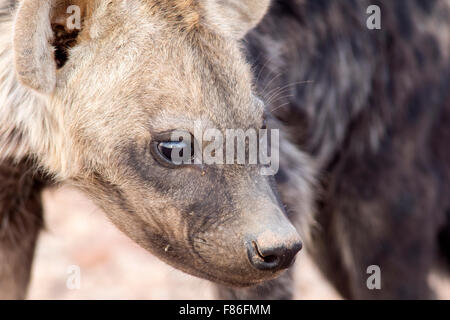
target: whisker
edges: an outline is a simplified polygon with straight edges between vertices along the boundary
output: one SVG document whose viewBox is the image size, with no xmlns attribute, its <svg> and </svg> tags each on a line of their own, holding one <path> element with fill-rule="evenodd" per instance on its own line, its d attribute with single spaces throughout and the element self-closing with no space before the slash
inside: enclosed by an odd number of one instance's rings
<svg viewBox="0 0 450 320">
<path fill-rule="evenodd" d="M 284 72 L 280 72 L 270 80 L 264 87 L 262 91 L 263 92 L 265 92 L 266 91 L 269 86 L 270 88 L 271 83 L 281 76 L 283 73 Z"/>
<path fill-rule="evenodd" d="M 274 92 L 268 99 L 268 103 L 271 103 L 276 100 L 279 96 L 284 94 L 287 93 L 289 88 L 280 88 Z"/>
<path fill-rule="evenodd" d="M 278 88 L 278 90 L 276 90 L 268 97 L 267 98 L 267 103 L 272 103 L 274 99 L 276 99 L 278 96 L 283 94 L 287 92 L 288 91 L 287 88 L 285 89 Z"/>
<path fill-rule="evenodd" d="M 288 94 L 290 95 L 286 95 L 279 97 L 278 97 L 273 100 L 267 103 L 270 104 L 274 104 L 274 103 L 286 98 L 290 98 L 295 96 L 292 94 Z"/>
<path fill-rule="evenodd" d="M 256 82 L 259 82 L 261 76 L 263 72 L 267 67 L 269 63 L 273 62 L 273 60 L 282 56 L 286 53 L 288 52 L 288 47 L 284 47 L 278 55 L 273 56 L 269 57 L 263 65 L 256 78 Z M 266 79 L 264 79 L 263 83 L 267 82 L 266 81 Z M 282 71 L 281 71 L 279 72 L 284 72 Z"/>
<path fill-rule="evenodd" d="M 285 106 L 290 104 L 290 102 L 285 102 L 287 103 L 284 103 L 276 108 L 270 111 L 272 114 L 276 111 L 280 109 Z"/>
<path fill-rule="evenodd" d="M 274 97 L 275 96 L 273 95 L 282 94 L 282 91 L 285 90 L 289 89 L 290 87 L 302 84 L 307 84 L 315 82 L 311 80 L 305 80 L 307 81 L 302 81 L 296 82 L 286 85 L 285 86 L 276 88 L 272 90 L 266 94 L 264 96 L 265 99 L 273 99 Z"/>
<path fill-rule="evenodd" d="M 270 61 L 274 59 L 274 57 L 272 57 L 266 60 L 266 61 L 261 68 L 259 72 L 257 77 L 256 78 L 256 82 L 258 83 L 263 72 L 269 63 L 273 61 Z"/>
<path fill-rule="evenodd" d="M 284 86 L 278 89 L 283 89 L 291 87 L 296 85 L 305 84 L 313 83 L 315 81 L 311 80 L 303 80 L 305 81 L 300 81 L 291 83 Z"/>
</svg>

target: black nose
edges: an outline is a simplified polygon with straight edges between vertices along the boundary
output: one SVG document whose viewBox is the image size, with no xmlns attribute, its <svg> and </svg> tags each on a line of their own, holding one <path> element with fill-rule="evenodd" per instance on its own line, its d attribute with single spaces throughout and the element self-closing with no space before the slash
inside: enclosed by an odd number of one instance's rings
<svg viewBox="0 0 450 320">
<path fill-rule="evenodd" d="M 295 240 L 283 244 L 267 246 L 260 244 L 256 241 L 250 241 L 247 245 L 248 256 L 251 263 L 254 267 L 260 270 L 266 270 L 277 271 L 288 268 L 295 262 L 295 256 L 302 248 L 302 242 L 299 240 Z"/>
</svg>

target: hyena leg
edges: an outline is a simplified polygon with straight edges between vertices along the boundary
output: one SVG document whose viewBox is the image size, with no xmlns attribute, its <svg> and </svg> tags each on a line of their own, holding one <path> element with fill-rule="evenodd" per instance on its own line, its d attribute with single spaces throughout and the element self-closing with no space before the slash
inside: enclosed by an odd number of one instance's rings
<svg viewBox="0 0 450 320">
<path fill-rule="evenodd" d="M 229 288 L 217 285 L 216 289 L 216 298 L 223 300 L 289 300 L 293 298 L 293 287 L 292 270 L 287 270 L 283 275 L 276 279 L 255 287 L 250 288 L 238 289 Z"/>
<path fill-rule="evenodd" d="M 363 226 L 353 219 L 339 218 L 345 221 L 338 222 L 348 225 L 337 229 L 341 231 L 332 230 L 329 238 L 333 237 L 334 241 L 323 242 L 317 239 L 316 244 L 322 243 L 316 247 L 314 256 L 316 261 L 328 280 L 332 283 L 344 298 L 349 299 L 430 299 L 434 297 L 427 280 L 432 265 L 434 248 L 427 237 L 419 237 L 411 231 L 403 230 L 394 231 L 389 235 L 384 234 L 380 229 L 380 234 L 376 235 L 370 233 L 364 234 L 368 226 Z M 412 234 L 417 238 L 412 241 L 408 239 Z M 418 225 L 415 229 L 420 231 L 422 226 Z M 377 281 L 378 275 L 380 287 L 376 287 Z"/>
<path fill-rule="evenodd" d="M 433 297 L 427 279 L 432 266 L 436 247 L 436 229 L 433 214 L 436 210 L 437 199 L 433 181 L 424 169 L 413 171 L 405 165 L 406 170 L 392 160 L 389 167 L 383 163 L 383 158 L 379 162 L 379 171 L 375 165 L 369 166 L 362 158 L 360 167 L 354 162 L 340 168 L 341 172 L 332 180 L 324 204 L 317 217 L 318 227 L 314 237 L 312 246 L 315 259 L 327 277 L 346 299 L 424 299 Z M 374 288 L 377 273 L 371 266 L 379 267 L 381 289 Z M 383 168 L 393 168 L 386 173 Z"/>
<path fill-rule="evenodd" d="M 33 173 L 26 161 L 17 164 L 7 161 L 0 163 L 0 299 L 21 299 L 25 298 L 28 285 L 35 246 L 39 231 L 43 224 L 41 200 L 41 191 L 43 187 L 43 180 L 37 178 Z"/>
</svg>

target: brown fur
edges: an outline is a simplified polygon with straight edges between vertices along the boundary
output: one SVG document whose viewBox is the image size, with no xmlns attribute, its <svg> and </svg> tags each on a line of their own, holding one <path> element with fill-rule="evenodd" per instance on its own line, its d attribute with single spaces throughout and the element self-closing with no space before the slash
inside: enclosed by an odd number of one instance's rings
<svg viewBox="0 0 450 320">
<path fill-rule="evenodd" d="M 35 246 L 39 232 L 43 224 L 41 200 L 41 191 L 45 185 L 42 176 L 30 169 L 31 164 L 30 160 L 25 160 L 20 163 L 14 163 L 10 161 L 1 162 L 0 169 L 0 221 L 0 264 L 0 299 L 15 299 L 24 298 L 28 284 L 34 251 Z"/>
<path fill-rule="evenodd" d="M 433 298 L 427 279 L 439 251 L 448 252 L 449 243 L 447 239 L 450 185 L 448 144 L 450 63 L 450 9 L 448 1 L 395 0 L 391 1 L 352 1 L 326 0 L 320 1 L 282 0 L 276 2 L 259 27 L 247 36 L 249 57 L 253 62 L 262 93 L 268 95 L 269 109 L 283 124 L 297 145 L 311 154 L 321 173 L 321 189 L 318 206 L 317 225 L 310 248 L 317 262 L 327 277 L 345 298 Z M 382 30 L 369 30 L 366 26 L 366 9 L 371 4 L 380 5 L 382 17 Z M 367 267 L 375 264 L 381 267 L 382 290 L 367 290 Z M 286 175 L 282 174 L 278 179 L 281 186 L 285 183 Z"/>
</svg>

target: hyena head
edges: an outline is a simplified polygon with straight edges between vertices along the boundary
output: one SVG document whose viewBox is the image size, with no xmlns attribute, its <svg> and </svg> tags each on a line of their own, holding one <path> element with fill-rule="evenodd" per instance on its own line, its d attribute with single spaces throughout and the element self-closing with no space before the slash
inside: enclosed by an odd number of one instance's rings
<svg viewBox="0 0 450 320">
<path fill-rule="evenodd" d="M 14 40 L 15 65 L 18 80 L 46 101 L 48 134 L 30 139 L 49 140 L 34 144 L 49 146 L 44 150 L 34 151 L 49 171 L 64 180 L 72 182 L 93 197 L 117 227 L 142 246 L 166 262 L 188 273 L 230 286 L 250 286 L 276 277 L 291 264 L 301 245 L 298 233 L 288 220 L 278 199 L 270 176 L 262 175 L 260 164 L 205 164 L 177 165 L 172 162 L 173 149 L 181 148 L 181 142 L 173 139 L 171 132 L 184 132 L 193 138 L 192 144 L 198 145 L 202 137 L 196 136 L 195 127 L 199 122 L 202 129 L 214 128 L 225 135 L 225 129 L 259 130 L 263 125 L 263 104 L 253 93 L 251 72 L 239 48 L 239 39 L 261 19 L 268 7 L 268 1 L 254 0 L 97 0 L 86 1 L 22 0 L 16 14 Z M 79 30 L 76 23 L 78 13 L 80 17 Z"/>
</svg>

